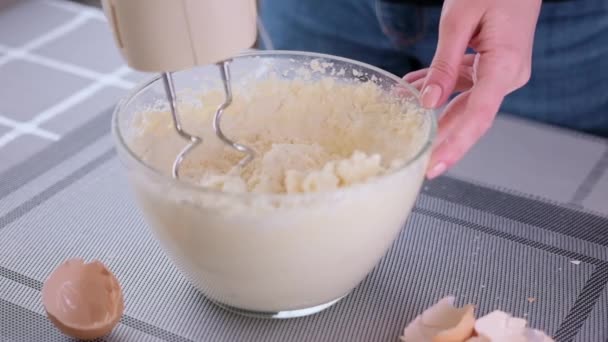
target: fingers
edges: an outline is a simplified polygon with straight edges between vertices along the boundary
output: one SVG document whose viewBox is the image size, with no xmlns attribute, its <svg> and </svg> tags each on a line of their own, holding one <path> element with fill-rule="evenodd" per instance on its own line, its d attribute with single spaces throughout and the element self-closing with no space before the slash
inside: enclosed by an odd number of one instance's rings
<svg viewBox="0 0 608 342">
<path fill-rule="evenodd" d="M 407 83 L 413 83 L 418 80 L 425 78 L 428 73 L 428 68 L 423 68 L 425 69 L 421 69 L 407 73 L 403 78 Z M 462 59 L 461 66 L 467 66 L 472 67 L 476 59 L 477 54 L 466 54 Z"/>
<path fill-rule="evenodd" d="M 497 61 L 490 56 L 486 59 L 482 56 L 479 62 L 479 67 L 477 71 L 477 78 L 475 86 L 468 91 L 460 95 L 446 110 L 439 126 L 438 144 L 433 153 L 427 174 L 428 178 L 432 179 L 443 173 L 463 157 L 470 149 L 487 131 L 490 127 L 510 86 L 510 81 L 501 76 L 501 69 L 500 65 L 506 63 Z"/>
<path fill-rule="evenodd" d="M 462 113 L 466 112 L 466 106 L 470 91 L 467 91 L 458 95 L 448 104 L 439 120 L 437 136 L 434 143 L 434 152 L 430 167 L 432 168 L 433 164 L 436 164 L 435 151 L 445 142 L 449 143 L 451 135 L 459 125 L 462 118 Z"/>
<path fill-rule="evenodd" d="M 403 78 L 406 82 L 411 83 L 412 83 L 419 80 L 425 78 L 427 73 L 428 69 L 429 68 L 425 68 L 423 69 L 417 70 L 406 74 Z"/>
<path fill-rule="evenodd" d="M 473 68 L 477 55 L 473 54 L 468 54 L 463 57 L 462 63 L 459 68 L 459 74 L 454 91 L 459 92 L 469 89 L 472 85 L 471 80 L 472 82 L 474 72 Z M 422 88 L 425 82 L 425 79 L 429 72 L 429 68 L 425 68 L 408 73 L 402 78 L 407 82 L 414 86 L 418 91 L 422 91 Z"/>
<path fill-rule="evenodd" d="M 473 86 L 473 83 L 475 72 L 473 67 L 467 66 L 462 65 L 459 69 L 458 76 L 453 92 L 461 92 L 465 91 L 469 89 Z M 410 84 L 420 92 L 425 82 L 425 77 L 428 72 L 428 69 L 423 69 L 418 71 L 420 71 L 422 76 L 418 79 Z"/>
<path fill-rule="evenodd" d="M 450 112 L 447 112 L 442 120 L 447 122 L 442 124 L 438 138 L 439 142 L 432 155 L 427 176 L 430 179 L 437 177 L 459 161 L 486 132 L 490 128 L 495 116 L 504 97 L 484 92 L 476 92 L 472 90 L 471 91 L 460 95 L 466 97 L 466 105 L 462 104 L 452 107 Z M 483 100 L 475 100 L 480 94 L 494 95 Z"/>
<path fill-rule="evenodd" d="M 424 84 L 424 78 L 417 80 L 414 82 L 410 84 L 420 92 Z"/>
<path fill-rule="evenodd" d="M 426 108 L 435 108 L 443 104 L 447 100 L 457 84 L 460 65 L 462 64 L 464 55 L 475 30 L 481 18 L 481 12 L 476 11 L 474 7 L 462 6 L 445 6 L 443 10 L 440 22 L 438 43 L 436 52 L 428 72 L 421 94 L 421 103 Z"/>
</svg>

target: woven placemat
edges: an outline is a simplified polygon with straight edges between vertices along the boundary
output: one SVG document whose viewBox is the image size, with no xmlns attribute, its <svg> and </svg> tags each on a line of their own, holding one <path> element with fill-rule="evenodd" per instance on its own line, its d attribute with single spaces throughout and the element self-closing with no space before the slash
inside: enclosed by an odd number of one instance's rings
<svg viewBox="0 0 608 342">
<path fill-rule="evenodd" d="M 241 317 L 217 308 L 191 287 L 165 257 L 143 221 L 128 189 L 125 171 L 116 156 L 109 134 L 110 111 L 106 111 L 44 150 L 3 174 L 0 180 L 0 338 L 6 341 L 62 341 L 67 340 L 46 319 L 40 300 L 41 283 L 57 264 L 69 257 L 97 258 L 108 264 L 121 281 L 126 299 L 126 311 L 121 323 L 105 341 L 396 341 L 404 326 L 429 305 L 446 295 L 456 295 L 459 304 L 471 302 L 478 305 L 478 315 L 498 308 L 528 319 L 531 326 L 546 331 L 560 341 L 605 341 L 608 336 L 608 301 L 606 286 L 608 279 L 608 218 L 572 207 L 495 189 L 445 176 L 425 184 L 409 220 L 385 258 L 356 290 L 335 306 L 317 315 L 300 319 L 273 321 Z"/>
</svg>

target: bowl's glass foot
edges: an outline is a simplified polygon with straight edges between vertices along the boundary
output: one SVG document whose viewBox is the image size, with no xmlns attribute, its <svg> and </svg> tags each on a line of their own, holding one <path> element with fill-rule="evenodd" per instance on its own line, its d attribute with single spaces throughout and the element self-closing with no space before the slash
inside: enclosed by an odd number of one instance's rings
<svg viewBox="0 0 608 342">
<path fill-rule="evenodd" d="M 271 312 L 255 311 L 242 309 L 227 305 L 221 303 L 216 301 L 211 301 L 215 304 L 222 308 L 234 313 L 250 317 L 259 318 L 285 319 L 290 318 L 302 317 L 312 315 L 320 312 L 330 307 L 335 304 L 339 301 L 344 297 L 339 298 L 329 302 L 312 307 L 300 309 L 283 311 Z"/>
</svg>

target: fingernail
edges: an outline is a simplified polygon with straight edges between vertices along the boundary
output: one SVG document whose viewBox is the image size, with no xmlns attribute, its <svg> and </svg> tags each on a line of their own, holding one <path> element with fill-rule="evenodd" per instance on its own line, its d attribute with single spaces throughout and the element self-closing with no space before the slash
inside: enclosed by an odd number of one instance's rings
<svg viewBox="0 0 608 342">
<path fill-rule="evenodd" d="M 440 162 L 433 166 L 427 174 L 427 177 L 430 179 L 434 178 L 440 175 L 447 170 L 447 166 L 444 162 Z"/>
<path fill-rule="evenodd" d="M 431 84 L 426 86 L 423 90 L 421 96 L 421 102 L 423 106 L 428 109 L 435 108 L 440 100 L 442 93 L 442 88 L 435 84 Z"/>
</svg>

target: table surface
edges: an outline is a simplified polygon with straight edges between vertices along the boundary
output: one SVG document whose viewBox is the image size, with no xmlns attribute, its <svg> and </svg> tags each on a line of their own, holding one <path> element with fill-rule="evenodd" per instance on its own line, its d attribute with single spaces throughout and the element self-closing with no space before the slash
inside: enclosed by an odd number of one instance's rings
<svg viewBox="0 0 608 342">
<path fill-rule="evenodd" d="M 60 341 L 67 340 L 46 319 L 40 299 L 41 283 L 57 264 L 69 257 L 97 258 L 108 264 L 121 281 L 126 301 L 125 317 L 106 341 L 230 341 L 251 340 L 278 341 L 396 341 L 403 327 L 426 307 L 445 295 L 456 295 L 459 303 L 476 302 L 479 315 L 498 308 L 528 319 L 531 326 L 544 329 L 559 341 L 608 341 L 608 141 L 500 114 L 493 129 L 454 170 L 444 177 L 425 184 L 408 223 L 385 258 L 355 291 L 334 307 L 313 317 L 284 321 L 257 320 L 235 316 L 211 305 L 182 278 L 156 244 L 133 202 L 126 183 L 125 174 L 116 157 L 108 126 L 112 109 L 117 100 L 148 75 L 130 70 L 121 60 L 100 10 L 64 1 L 23 1 L 0 9 L 0 219 L 0 341 Z"/>
</svg>

